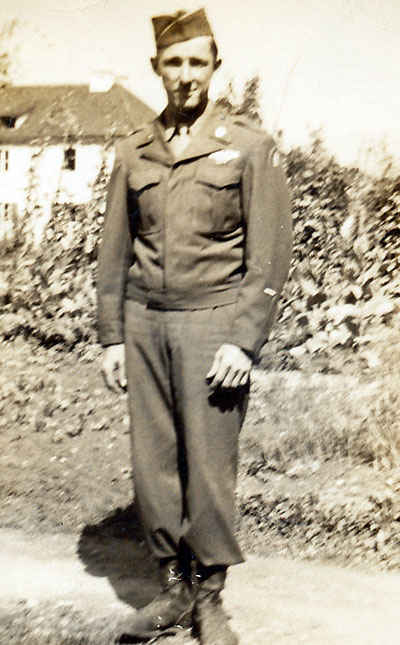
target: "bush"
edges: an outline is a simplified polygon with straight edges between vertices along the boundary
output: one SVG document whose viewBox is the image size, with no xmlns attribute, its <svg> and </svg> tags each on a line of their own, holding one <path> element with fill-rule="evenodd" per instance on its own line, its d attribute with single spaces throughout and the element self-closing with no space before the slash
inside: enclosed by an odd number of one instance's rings
<svg viewBox="0 0 400 645">
<path fill-rule="evenodd" d="M 267 361 L 273 354 L 276 367 L 305 367 L 312 358 L 314 368 L 324 371 L 340 371 L 344 360 L 350 360 L 369 343 L 371 335 L 391 321 L 398 310 L 396 300 L 400 289 L 399 272 L 400 242 L 397 215 L 400 202 L 400 184 L 386 176 L 374 181 L 357 169 L 341 167 L 324 149 L 321 138 L 316 134 L 307 149 L 294 148 L 286 156 L 286 168 L 293 196 L 294 238 L 294 256 L 291 273 L 286 287 L 272 341 L 266 347 Z M 0 336 L 8 340 L 20 334 L 34 337 L 46 345 L 56 343 L 68 348 L 95 341 L 95 276 L 97 252 L 102 226 L 107 176 L 103 167 L 97 180 L 93 201 L 85 206 L 64 205 L 54 208 L 41 245 L 35 246 L 28 226 L 19 227 L 10 246 L 4 250 L 0 272 L 0 299 L 4 308 L 0 331 Z M 373 354 L 366 352 L 367 361 L 374 362 Z"/>
<path fill-rule="evenodd" d="M 285 291 L 279 319 L 275 329 L 274 350 L 285 350 L 290 357 L 292 366 L 300 367 L 312 357 L 319 359 L 319 369 L 339 371 L 343 356 L 337 359 L 337 350 L 344 349 L 353 355 L 369 341 L 369 334 L 392 320 L 398 309 L 396 301 L 400 286 L 398 271 L 399 267 L 399 241 L 396 217 L 400 197 L 399 188 L 393 180 L 375 181 L 358 170 L 340 166 L 324 149 L 320 138 L 315 135 L 308 150 L 294 149 L 289 152 L 286 159 L 287 172 L 293 196 L 294 238 L 294 256 L 291 273 Z"/>
<path fill-rule="evenodd" d="M 3 260 L 0 276 L 0 297 L 4 311 L 0 324 L 0 336 L 7 340 L 20 335 L 35 338 L 45 345 L 59 344 L 70 349 L 80 343 L 95 343 L 95 278 L 97 254 L 103 221 L 105 202 L 105 190 L 108 179 L 103 167 L 96 182 L 93 200 L 88 205 L 59 204 L 54 206 L 40 243 L 36 245 L 28 217 L 18 231 L 12 248 L 8 248 Z"/>
</svg>

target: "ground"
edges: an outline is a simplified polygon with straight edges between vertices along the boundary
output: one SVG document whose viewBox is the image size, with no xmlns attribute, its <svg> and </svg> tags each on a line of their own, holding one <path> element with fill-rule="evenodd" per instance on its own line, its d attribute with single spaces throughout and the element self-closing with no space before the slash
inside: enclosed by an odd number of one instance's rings
<svg viewBox="0 0 400 645">
<path fill-rule="evenodd" d="M 232 574 L 226 597 L 244 644 L 263 643 L 322 645 L 341 643 L 391 645 L 390 631 L 398 599 L 392 587 L 398 573 L 377 573 L 377 569 L 398 569 L 400 561 L 398 534 L 400 515 L 397 499 L 399 480 L 397 468 L 377 468 L 366 459 L 356 463 L 349 448 L 336 455 L 338 415 L 331 426 L 326 424 L 330 401 L 335 410 L 352 404 L 354 427 L 364 421 L 357 411 L 371 408 L 377 390 L 371 375 L 361 383 L 355 376 L 254 372 L 251 402 L 241 441 L 241 461 L 238 486 L 239 536 L 250 562 Z M 0 590 L 0 642 L 9 645 L 87 645 L 108 643 L 112 603 L 125 599 L 119 580 L 129 580 L 129 549 L 136 550 L 135 572 L 149 562 L 135 511 L 130 469 L 128 421 L 125 396 L 107 391 L 100 376 L 98 347 L 65 354 L 56 348 L 46 349 L 22 339 L 0 345 L 0 360 L 4 367 L 0 376 L 0 520 L 3 586 Z M 79 581 L 91 588 L 92 578 L 106 578 L 113 591 L 105 606 L 94 605 L 92 632 L 76 596 Z M 68 601 L 62 591 L 62 580 L 70 577 L 75 590 Z M 367 611 L 363 630 L 357 624 L 357 606 Z M 300 443 L 288 436 L 288 425 L 295 426 Z M 54 585 L 61 584 L 59 605 L 54 604 Z M 15 575 L 18 591 L 11 593 Z M 60 636 L 59 625 L 64 619 L 65 629 Z M 360 441 L 358 429 L 351 442 Z M 293 558 L 315 562 L 293 563 Z M 86 568 L 86 577 L 81 579 L 81 566 Z M 149 590 L 155 590 L 155 581 L 151 578 Z M 304 418 L 308 435 L 302 436 Z M 184 633 L 179 640 L 192 642 Z M 362 630 L 362 640 L 354 635 Z"/>
<path fill-rule="evenodd" d="M 2 530 L 0 534 L 0 561 L 2 572 L 0 583 L 0 643 L 11 645 L 111 645 L 119 623 L 133 612 L 126 599 L 133 598 L 133 605 L 150 597 L 156 590 L 154 570 L 148 569 L 141 546 L 122 539 L 97 540 L 93 538 L 79 541 L 71 535 L 50 535 L 28 538 L 20 532 Z M 302 563 L 275 557 L 260 559 L 251 555 L 245 564 L 231 569 L 224 595 L 225 604 L 232 617 L 232 626 L 240 637 L 240 645 L 393 645 L 397 640 L 400 573 L 371 574 L 318 563 Z M 195 645 L 196 641 L 185 631 L 177 636 L 160 639 L 163 645 Z M 131 578 L 129 569 L 135 565 L 135 578 Z"/>
</svg>

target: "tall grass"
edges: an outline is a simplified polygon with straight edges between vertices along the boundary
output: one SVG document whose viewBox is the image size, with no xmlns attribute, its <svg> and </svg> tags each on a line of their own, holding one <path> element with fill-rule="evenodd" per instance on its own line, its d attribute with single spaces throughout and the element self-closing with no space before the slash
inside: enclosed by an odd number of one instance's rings
<svg viewBox="0 0 400 645">
<path fill-rule="evenodd" d="M 295 372 L 271 373 L 256 371 L 253 376 L 251 404 L 243 439 L 253 460 L 251 468 L 292 474 L 314 472 L 329 460 L 345 459 L 354 464 L 369 464 L 379 469 L 391 469 L 400 467 L 400 400 L 399 379 L 387 374 L 375 373 L 375 378 L 362 382 L 355 376 L 329 375 Z"/>
</svg>

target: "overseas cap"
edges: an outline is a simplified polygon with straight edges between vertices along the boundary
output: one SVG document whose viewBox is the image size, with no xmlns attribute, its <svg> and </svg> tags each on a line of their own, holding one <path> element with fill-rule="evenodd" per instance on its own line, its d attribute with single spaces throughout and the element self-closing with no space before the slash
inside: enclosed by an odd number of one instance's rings
<svg viewBox="0 0 400 645">
<path fill-rule="evenodd" d="M 175 43 L 187 40 L 201 36 L 209 36 L 214 37 L 204 9 L 200 9 L 191 13 L 184 11 L 179 11 L 172 15 L 164 15 L 153 17 L 152 20 L 157 48 L 167 47 Z"/>
</svg>

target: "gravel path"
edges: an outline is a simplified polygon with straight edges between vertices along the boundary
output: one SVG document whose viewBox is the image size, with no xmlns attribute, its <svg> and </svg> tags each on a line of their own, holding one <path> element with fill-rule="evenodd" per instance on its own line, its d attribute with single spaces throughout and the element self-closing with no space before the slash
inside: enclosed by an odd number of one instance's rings
<svg viewBox="0 0 400 645">
<path fill-rule="evenodd" d="M 0 645 L 111 645 L 117 621 L 133 610 L 126 601 L 133 598 L 133 605 L 144 604 L 155 592 L 157 587 L 153 565 L 149 565 L 147 552 L 142 544 L 119 539 L 95 536 L 84 539 L 66 535 L 27 536 L 19 532 L 0 530 Z M 225 602 L 242 645 L 394 645 L 398 640 L 400 593 L 400 573 L 368 573 L 326 565 L 273 558 L 264 559 L 249 557 L 246 563 L 231 570 L 225 594 Z M 187 633 L 173 638 L 163 639 L 163 643 L 185 644 L 195 643 Z"/>
</svg>

